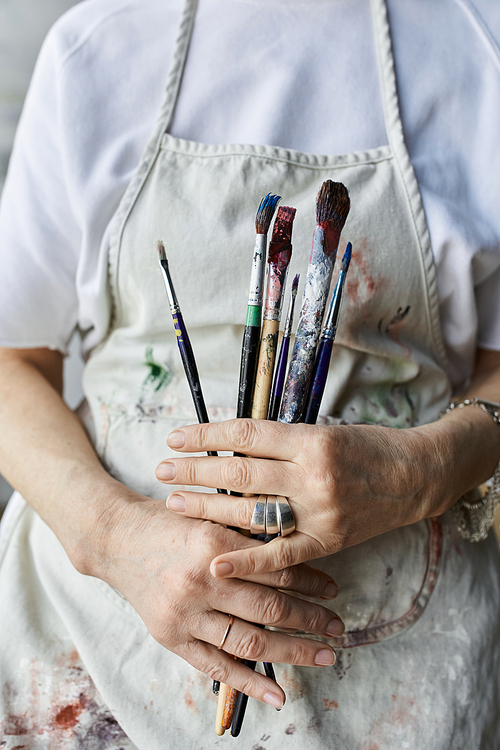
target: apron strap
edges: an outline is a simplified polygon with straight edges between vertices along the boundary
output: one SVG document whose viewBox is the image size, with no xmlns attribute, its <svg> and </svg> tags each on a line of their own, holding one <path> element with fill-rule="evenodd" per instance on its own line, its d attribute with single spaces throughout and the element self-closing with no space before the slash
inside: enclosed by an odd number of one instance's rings
<svg viewBox="0 0 500 750">
<path fill-rule="evenodd" d="M 158 120 L 159 129 L 162 135 L 170 129 L 173 120 L 192 35 L 198 2 L 198 0 L 185 0 L 178 32 L 175 44 L 166 85 L 164 98 Z"/>
<path fill-rule="evenodd" d="M 436 270 L 428 227 L 417 179 L 406 147 L 400 109 L 390 28 L 386 0 L 371 0 L 372 15 L 382 95 L 385 124 L 388 140 L 404 187 L 409 210 L 412 216 L 423 265 L 426 282 L 427 302 L 426 308 L 434 353 L 441 366 L 446 370 L 447 358 L 442 336 L 439 312 L 439 302 Z"/>
</svg>

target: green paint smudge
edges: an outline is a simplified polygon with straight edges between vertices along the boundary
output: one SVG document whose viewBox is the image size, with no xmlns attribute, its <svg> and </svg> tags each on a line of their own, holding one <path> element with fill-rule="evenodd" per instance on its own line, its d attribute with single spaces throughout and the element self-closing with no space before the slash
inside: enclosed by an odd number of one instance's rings
<svg viewBox="0 0 500 750">
<path fill-rule="evenodd" d="M 158 362 L 154 358 L 153 347 L 146 347 L 145 360 L 144 365 L 149 368 L 149 372 L 142 385 L 142 390 L 152 386 L 155 392 L 157 392 L 169 385 L 173 378 L 172 372 L 164 365 Z"/>
</svg>

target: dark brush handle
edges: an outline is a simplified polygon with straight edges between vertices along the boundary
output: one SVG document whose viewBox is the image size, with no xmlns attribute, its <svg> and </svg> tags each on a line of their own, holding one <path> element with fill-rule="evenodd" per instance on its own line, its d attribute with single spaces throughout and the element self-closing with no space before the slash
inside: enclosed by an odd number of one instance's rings
<svg viewBox="0 0 500 750">
<path fill-rule="evenodd" d="M 237 418 L 250 417 L 251 415 L 253 390 L 254 388 L 260 342 L 260 326 L 246 325 L 244 331 L 240 372 L 237 413 Z"/>
<path fill-rule="evenodd" d="M 279 414 L 286 374 L 290 341 L 290 337 L 283 336 L 276 371 L 270 403 L 268 419 L 273 421 L 277 421 Z"/>
<path fill-rule="evenodd" d="M 309 424 L 316 424 L 321 404 L 328 375 L 329 367 L 333 345 L 333 340 L 330 338 L 320 340 L 315 362 L 311 386 L 305 411 L 304 423 Z"/>
</svg>

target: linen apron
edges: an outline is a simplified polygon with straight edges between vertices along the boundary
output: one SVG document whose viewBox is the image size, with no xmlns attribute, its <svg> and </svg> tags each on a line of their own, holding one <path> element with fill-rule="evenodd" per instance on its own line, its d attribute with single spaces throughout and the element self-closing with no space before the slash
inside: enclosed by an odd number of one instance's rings
<svg viewBox="0 0 500 750">
<path fill-rule="evenodd" d="M 154 641 L 129 603 L 105 582 L 76 573 L 55 536 L 18 495 L 2 529 L 2 562 L 0 584 L 2 657 L 2 748 L 97 748 L 153 750 L 238 746 L 245 749 L 426 750 L 498 748 L 500 732 L 495 714 L 499 698 L 498 614 L 499 590 L 498 558 L 493 538 L 474 546 L 461 540 L 446 516 L 391 532 L 313 564 L 330 572 L 341 592 L 331 607 L 345 619 L 346 633 L 337 640 L 338 662 L 329 670 L 277 665 L 277 678 L 289 697 L 282 712 L 251 700 L 239 740 L 214 735 L 216 699 L 211 693 L 211 681 Z M 318 156 L 269 146 L 200 144 L 169 135 L 196 12 L 196 0 L 187 0 L 157 128 L 115 217 L 109 256 L 109 280 L 113 301 L 113 321 L 106 339 L 91 355 L 83 375 L 87 404 L 80 415 L 106 468 L 123 483 L 150 497 L 166 497 L 172 490 L 155 479 L 156 463 L 172 454 L 164 440 L 171 430 L 196 420 L 177 347 L 156 254 L 156 240 L 163 239 L 183 313 L 190 332 L 211 420 L 227 419 L 235 415 L 240 351 L 253 243 L 255 207 L 269 191 L 283 195 L 283 203 L 297 207 L 291 274 L 305 273 L 314 225 L 316 193 L 325 178 L 344 182 L 350 191 L 352 207 L 343 235 L 355 249 L 324 404 L 326 422 L 335 423 L 375 423 L 404 428 L 432 421 L 449 398 L 432 250 L 418 187 L 403 139 L 385 0 L 371 1 L 389 146 L 341 156 Z"/>
</svg>

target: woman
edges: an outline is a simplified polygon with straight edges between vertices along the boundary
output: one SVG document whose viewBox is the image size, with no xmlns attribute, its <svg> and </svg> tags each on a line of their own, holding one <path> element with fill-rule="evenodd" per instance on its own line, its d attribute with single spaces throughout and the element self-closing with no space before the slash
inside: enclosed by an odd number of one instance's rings
<svg viewBox="0 0 500 750">
<path fill-rule="evenodd" d="M 426 94 L 441 107 L 427 125 L 411 115 L 429 100 L 415 81 L 414 57 L 399 55 L 413 97 L 406 98 L 414 164 L 422 164 L 420 191 L 403 136 L 385 3 L 242 3 L 131 4 L 117 3 L 87 2 L 59 26 L 39 65 L 4 200 L 2 240 L 16 313 L 1 325 L 2 469 L 19 492 L 3 526 L 2 611 L 10 612 L 2 626 L 6 683 L 4 734 L 56 736 L 62 747 L 163 747 L 197 747 L 215 745 L 211 735 L 215 711 L 208 676 L 229 683 L 252 697 L 240 742 L 250 746 L 401 748 L 495 747 L 500 730 L 493 711 L 498 697 L 498 573 L 493 538 L 475 546 L 461 539 L 447 511 L 466 492 L 492 476 L 500 454 L 500 431 L 489 413 L 468 406 L 433 420 L 472 371 L 474 345 L 481 344 L 466 396 L 500 401 L 498 315 L 491 291 L 498 283 L 498 232 L 482 225 L 485 189 L 472 199 L 459 173 L 445 182 L 435 162 L 443 118 L 456 116 L 453 106 L 447 109 L 434 76 Z M 253 215 L 261 197 L 271 189 L 297 208 L 291 273 L 305 270 L 318 186 L 328 177 L 347 184 L 353 207 L 344 232 L 356 250 L 325 403 L 326 423 L 317 427 L 227 420 L 233 415 Z M 169 322 L 154 250 L 163 237 L 215 425 L 194 427 L 192 407 Z M 265 547 L 200 518 L 247 527 L 258 493 L 288 496 L 298 526 L 294 535 Z M 88 358 L 84 378 L 87 405 L 75 417 L 60 400 L 62 355 L 77 316 Z M 442 6 L 436 18 L 437 28 L 460 27 L 448 36 L 448 54 L 458 38 L 480 48 L 492 69 L 491 52 L 463 9 Z M 172 62 L 154 133 L 139 159 L 157 92 L 155 66 L 170 42 Z M 395 47 L 414 37 L 416 2 L 402 11 L 390 6 Z M 277 662 L 279 686 L 232 659 L 230 655 Z M 190 489 L 223 487 L 253 495 L 228 502 Z M 179 453 L 212 450 L 243 452 L 250 458 L 179 457 Z M 461 123 L 459 153 L 469 153 L 474 126 Z M 38 219 L 28 222 L 16 192 L 26 190 Z M 255 627 L 252 622 L 311 633 L 306 639 Z M 258 32 L 263 70 L 251 67 Z M 454 205 L 465 206 L 474 218 L 458 221 Z M 35 298 L 27 321 L 22 312 L 28 290 Z M 468 162 L 466 185 L 477 187 L 474 168 Z M 317 65 L 317 50 L 323 48 L 331 67 Z M 297 592 L 325 601 L 305 603 L 288 592 Z M 433 250 L 420 194 L 426 195 Z M 33 256 L 15 260 L 17 243 Z M 327 606 L 339 584 L 336 614 Z M 457 70 L 457 91 L 470 71 Z M 491 121 L 474 138 L 490 138 Z M 455 146 L 440 156 L 454 164 Z M 449 292 L 450 279 L 458 285 L 458 301 Z M 302 564 L 315 558 L 323 573 Z M 424 62 L 418 82 L 430 80 Z M 306 106 L 318 116 L 299 119 Z M 269 145 L 222 146 L 237 141 Z M 356 46 L 354 61 L 341 53 Z M 33 135 L 45 145 L 34 150 Z"/>
</svg>

